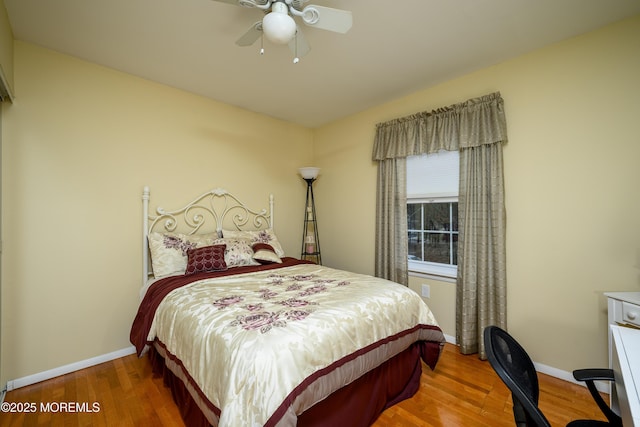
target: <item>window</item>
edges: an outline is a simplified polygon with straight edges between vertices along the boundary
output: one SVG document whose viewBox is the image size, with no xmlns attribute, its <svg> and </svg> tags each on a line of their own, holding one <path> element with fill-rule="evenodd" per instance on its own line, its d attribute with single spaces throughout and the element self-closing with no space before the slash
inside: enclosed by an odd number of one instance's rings
<svg viewBox="0 0 640 427">
<path fill-rule="evenodd" d="M 444 151 L 435 154 L 407 157 L 408 259 L 410 271 L 421 273 L 439 278 L 455 278 L 457 274 L 458 212 L 459 160 L 458 152 L 448 152 Z"/>
<path fill-rule="evenodd" d="M 458 238 L 457 201 L 445 201 L 435 200 L 426 202 L 409 202 L 407 207 L 408 211 L 408 250 L 410 266 L 410 270 L 417 271 L 450 277 L 455 277 L 457 262 L 457 244 Z"/>
</svg>

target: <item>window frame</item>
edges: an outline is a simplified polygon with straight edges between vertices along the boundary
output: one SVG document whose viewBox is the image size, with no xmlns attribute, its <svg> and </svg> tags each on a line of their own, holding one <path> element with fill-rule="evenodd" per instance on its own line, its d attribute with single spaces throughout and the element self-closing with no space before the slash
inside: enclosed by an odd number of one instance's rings
<svg viewBox="0 0 640 427">
<path fill-rule="evenodd" d="M 434 153 L 416 155 L 407 157 L 407 206 L 412 203 L 429 203 L 440 202 L 444 203 L 451 202 L 459 203 L 459 193 L 460 179 L 459 175 L 460 165 L 460 151 L 441 150 Z M 437 263 L 426 261 L 416 261 L 407 259 L 409 275 L 433 279 L 448 282 L 457 282 L 457 265 Z M 407 232 L 407 250 L 409 244 Z"/>
<path fill-rule="evenodd" d="M 457 265 L 448 264 L 425 261 L 408 260 L 408 269 L 410 274 L 421 277 L 451 282 L 455 282 L 457 278 Z M 441 203 L 458 203 L 458 194 L 434 194 L 428 195 L 407 197 L 407 205 L 412 204 Z M 454 233 L 451 229 L 448 233 L 459 235 L 459 230 Z M 412 229 L 408 228 L 408 232 Z"/>
</svg>

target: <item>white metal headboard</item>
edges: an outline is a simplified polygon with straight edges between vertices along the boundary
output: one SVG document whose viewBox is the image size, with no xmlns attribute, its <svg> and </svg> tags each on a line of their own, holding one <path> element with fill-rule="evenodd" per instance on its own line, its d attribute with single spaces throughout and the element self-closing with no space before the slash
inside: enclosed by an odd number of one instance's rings
<svg viewBox="0 0 640 427">
<path fill-rule="evenodd" d="M 234 227 L 238 230 L 258 230 L 266 228 L 273 228 L 274 212 L 274 202 L 273 195 L 269 194 L 269 209 L 255 210 L 249 208 L 234 195 L 223 189 L 217 188 L 202 194 L 186 205 L 178 209 L 170 211 L 158 206 L 154 215 L 150 215 L 149 210 L 150 191 L 149 187 L 145 186 L 142 193 L 143 209 L 143 280 L 142 284 L 144 287 L 152 272 L 150 261 L 148 234 L 153 231 L 164 232 L 180 232 L 188 235 L 195 234 L 209 224 L 213 224 L 213 228 L 220 235 L 223 228 L 227 229 Z"/>
</svg>

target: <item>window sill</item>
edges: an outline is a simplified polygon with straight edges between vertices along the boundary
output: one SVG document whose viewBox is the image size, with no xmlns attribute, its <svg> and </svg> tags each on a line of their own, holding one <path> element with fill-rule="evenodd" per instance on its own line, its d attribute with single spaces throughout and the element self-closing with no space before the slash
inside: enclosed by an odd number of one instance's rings
<svg viewBox="0 0 640 427">
<path fill-rule="evenodd" d="M 453 283 L 456 283 L 457 279 L 457 266 L 453 265 L 445 265 L 436 263 L 424 262 L 409 260 L 408 265 L 409 275 L 417 277 Z"/>
<path fill-rule="evenodd" d="M 455 277 L 439 275 L 435 274 L 409 270 L 408 274 L 409 276 L 422 278 L 439 281 L 450 283 L 457 283 L 457 278 Z"/>
</svg>

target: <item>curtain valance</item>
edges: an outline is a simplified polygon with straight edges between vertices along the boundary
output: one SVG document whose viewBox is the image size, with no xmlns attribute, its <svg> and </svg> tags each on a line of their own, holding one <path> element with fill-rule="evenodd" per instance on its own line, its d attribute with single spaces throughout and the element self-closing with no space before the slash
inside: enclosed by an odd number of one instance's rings
<svg viewBox="0 0 640 427">
<path fill-rule="evenodd" d="M 442 150 L 454 151 L 466 148 L 477 147 L 482 145 L 507 142 L 506 118 L 505 118 L 503 101 L 499 91 L 485 96 L 468 100 L 464 102 L 429 112 L 423 112 L 382 123 L 376 124 L 376 133 L 374 142 L 373 159 L 377 161 L 394 158 L 400 158 L 415 155 L 432 153 Z"/>
</svg>

